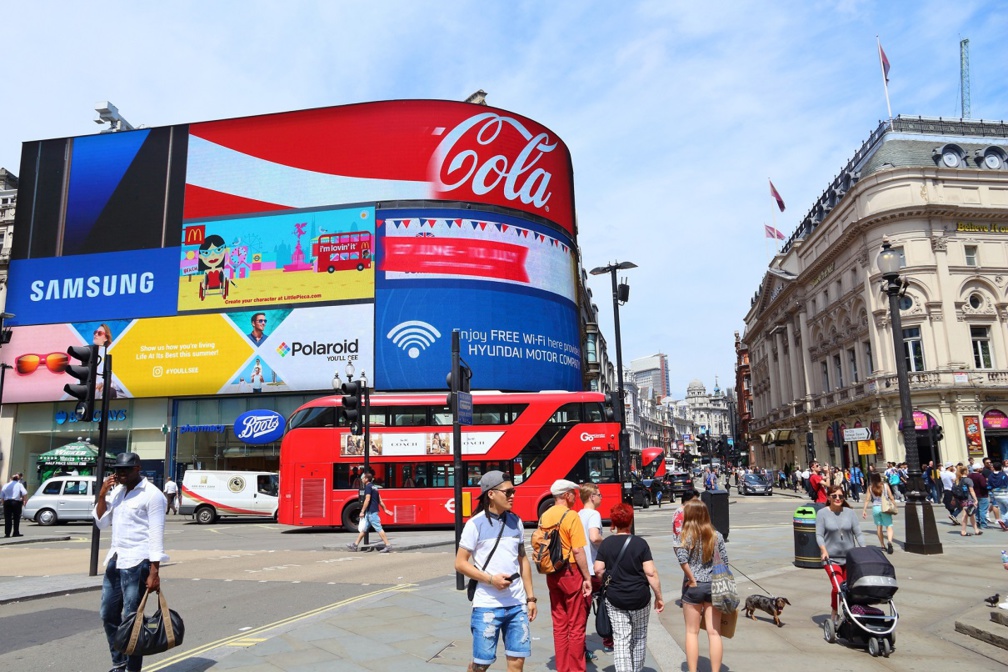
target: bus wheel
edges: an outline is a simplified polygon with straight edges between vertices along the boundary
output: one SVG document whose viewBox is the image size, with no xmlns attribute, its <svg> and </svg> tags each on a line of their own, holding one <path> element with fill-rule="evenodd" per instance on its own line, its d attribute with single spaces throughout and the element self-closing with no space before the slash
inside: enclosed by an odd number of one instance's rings
<svg viewBox="0 0 1008 672">
<path fill-rule="evenodd" d="M 539 504 L 538 511 L 538 518 L 541 518 L 543 515 L 554 503 L 548 498 Z"/>
<path fill-rule="evenodd" d="M 358 271 L 363 271 L 365 268 L 364 264 L 362 263 L 358 263 L 357 268 Z"/>
<path fill-rule="evenodd" d="M 361 506 L 359 502 L 353 502 L 344 509 L 342 515 L 342 522 L 344 530 L 355 533 L 358 532 L 358 527 L 361 510 Z"/>
<path fill-rule="evenodd" d="M 336 270 L 334 266 L 331 265 L 327 267 L 327 271 L 329 274 L 333 274 L 335 271 Z"/>
</svg>

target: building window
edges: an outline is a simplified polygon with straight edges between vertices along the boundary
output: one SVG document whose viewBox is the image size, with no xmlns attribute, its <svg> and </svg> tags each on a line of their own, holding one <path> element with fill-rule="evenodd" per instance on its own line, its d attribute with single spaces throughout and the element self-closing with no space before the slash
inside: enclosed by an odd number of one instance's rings
<svg viewBox="0 0 1008 672">
<path fill-rule="evenodd" d="M 965 261 L 967 266 L 974 267 L 978 266 L 978 248 L 974 245 L 965 245 Z"/>
<path fill-rule="evenodd" d="M 851 284 L 852 290 L 856 290 L 858 286 L 858 272 L 856 268 L 851 270 Z"/>
<path fill-rule="evenodd" d="M 974 293 L 970 295 L 968 301 L 970 306 L 975 310 L 979 310 L 983 303 L 983 299 L 978 293 Z"/>
<path fill-rule="evenodd" d="M 899 307 L 901 311 L 905 311 L 910 309 L 913 305 L 913 299 L 909 296 L 905 295 L 899 298 Z"/>
<path fill-rule="evenodd" d="M 857 384 L 859 380 L 856 358 L 856 350 L 853 348 L 847 350 L 852 383 Z"/>
<path fill-rule="evenodd" d="M 598 363 L 597 354 L 597 345 L 596 347 L 597 334 L 592 333 L 588 333 L 586 339 L 586 362 L 590 364 L 594 364 Z"/>
<path fill-rule="evenodd" d="M 872 352 L 871 348 L 870 341 L 864 341 L 863 344 L 864 351 L 867 368 L 867 372 L 870 373 L 874 372 L 875 368 L 873 362 Z"/>
<path fill-rule="evenodd" d="M 844 388 L 843 372 L 841 362 L 841 358 L 839 354 L 833 356 L 834 371 L 836 371 L 837 381 L 837 388 Z"/>
<path fill-rule="evenodd" d="M 822 383 L 823 385 L 822 390 L 825 394 L 830 391 L 829 379 L 829 375 L 827 362 L 823 361 L 821 364 L 822 376 Z"/>
<path fill-rule="evenodd" d="M 903 247 L 894 247 L 893 250 L 898 256 L 899 260 L 899 268 L 905 268 L 907 264 L 906 263 L 905 253 Z"/>
<path fill-rule="evenodd" d="M 990 351 L 990 331 L 989 327 L 983 326 L 972 326 L 970 329 L 972 344 L 975 368 L 980 369 L 993 369 Z"/>
<path fill-rule="evenodd" d="M 842 286 L 842 282 L 839 278 L 836 282 L 836 294 L 838 298 L 843 295 Z"/>
<path fill-rule="evenodd" d="M 921 332 L 920 327 L 913 327 L 911 328 L 903 329 L 904 351 L 907 368 L 908 372 L 917 372 L 925 370 Z"/>
</svg>

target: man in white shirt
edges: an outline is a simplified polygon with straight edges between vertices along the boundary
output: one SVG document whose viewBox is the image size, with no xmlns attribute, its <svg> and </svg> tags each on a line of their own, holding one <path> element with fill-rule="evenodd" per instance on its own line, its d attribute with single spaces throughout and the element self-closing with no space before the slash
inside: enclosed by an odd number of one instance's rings
<svg viewBox="0 0 1008 672">
<path fill-rule="evenodd" d="M 588 560 L 589 572 L 592 578 L 592 599 L 601 587 L 601 580 L 595 575 L 594 568 L 598 547 L 602 542 L 602 525 L 600 512 L 596 509 L 603 499 L 598 487 L 595 483 L 585 483 L 580 486 L 580 497 L 584 507 L 578 512 L 588 543 L 585 548 Z M 603 638 L 603 650 L 608 653 L 613 651 L 613 637 Z M 586 657 L 589 661 L 594 660 L 595 654 L 586 650 Z"/>
<path fill-rule="evenodd" d="M 163 490 L 167 502 L 166 515 L 169 509 L 173 514 L 177 514 L 178 500 L 178 488 L 176 483 L 169 476 L 165 482 Z"/>
<path fill-rule="evenodd" d="M 949 513 L 949 518 L 953 525 L 959 525 L 960 521 L 958 517 L 961 511 L 958 505 L 958 501 L 952 494 L 952 490 L 956 482 L 956 478 L 955 467 L 952 462 L 946 462 L 940 476 L 943 488 L 943 503 Z"/>
<path fill-rule="evenodd" d="M 515 487 L 502 471 L 492 470 L 483 475 L 479 482 L 483 510 L 473 516 L 466 522 L 461 535 L 454 566 L 456 571 L 477 582 L 474 594 L 470 626 L 473 634 L 473 656 L 468 672 L 485 672 L 496 660 L 499 639 L 503 638 L 508 672 L 520 672 L 527 657 L 531 655 L 531 637 L 529 623 L 535 619 L 537 612 L 537 598 L 533 596 L 531 565 L 525 553 L 523 524 L 519 517 L 512 512 Z"/>
<path fill-rule="evenodd" d="M 111 672 L 141 672 L 142 656 L 127 656 L 116 649 L 113 644 L 116 631 L 126 616 L 136 611 L 143 596 L 143 591 L 156 592 L 160 589 L 159 565 L 168 558 L 163 549 L 164 521 L 166 513 L 166 503 L 164 495 L 140 473 L 141 463 L 137 453 L 125 453 L 118 455 L 112 467 L 115 473 L 103 481 L 92 515 L 99 529 L 112 528 L 111 545 L 106 560 L 100 612 L 108 642 L 113 664 Z"/>
<path fill-rule="evenodd" d="M 27 503 L 27 491 L 21 482 L 19 474 L 15 473 L 10 480 L 0 491 L 3 500 L 5 537 L 10 537 L 13 528 L 13 536 L 18 537 L 22 536 L 19 530 L 20 521 L 24 504 Z"/>
</svg>

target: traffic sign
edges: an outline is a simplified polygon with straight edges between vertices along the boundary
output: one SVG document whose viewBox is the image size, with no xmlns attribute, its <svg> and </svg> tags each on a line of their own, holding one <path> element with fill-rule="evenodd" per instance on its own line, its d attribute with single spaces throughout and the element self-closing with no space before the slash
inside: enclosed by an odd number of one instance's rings
<svg viewBox="0 0 1008 672">
<path fill-rule="evenodd" d="M 843 431 L 843 439 L 845 442 L 866 441 L 870 439 L 870 432 L 868 428 L 848 428 Z"/>
<path fill-rule="evenodd" d="M 458 409 L 459 425 L 473 425 L 473 409 L 472 394 L 459 391 L 456 398 Z"/>
</svg>

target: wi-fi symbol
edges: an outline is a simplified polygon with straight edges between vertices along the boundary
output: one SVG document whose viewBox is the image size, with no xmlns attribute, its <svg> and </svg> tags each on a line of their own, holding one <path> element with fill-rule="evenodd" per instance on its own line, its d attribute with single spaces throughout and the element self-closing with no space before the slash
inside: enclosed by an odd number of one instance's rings
<svg viewBox="0 0 1008 672">
<path fill-rule="evenodd" d="M 411 320 L 400 323 L 390 330 L 387 336 L 396 346 L 406 351 L 410 358 L 415 359 L 419 356 L 421 351 L 433 344 L 442 335 L 433 325 L 419 320 Z"/>
</svg>

